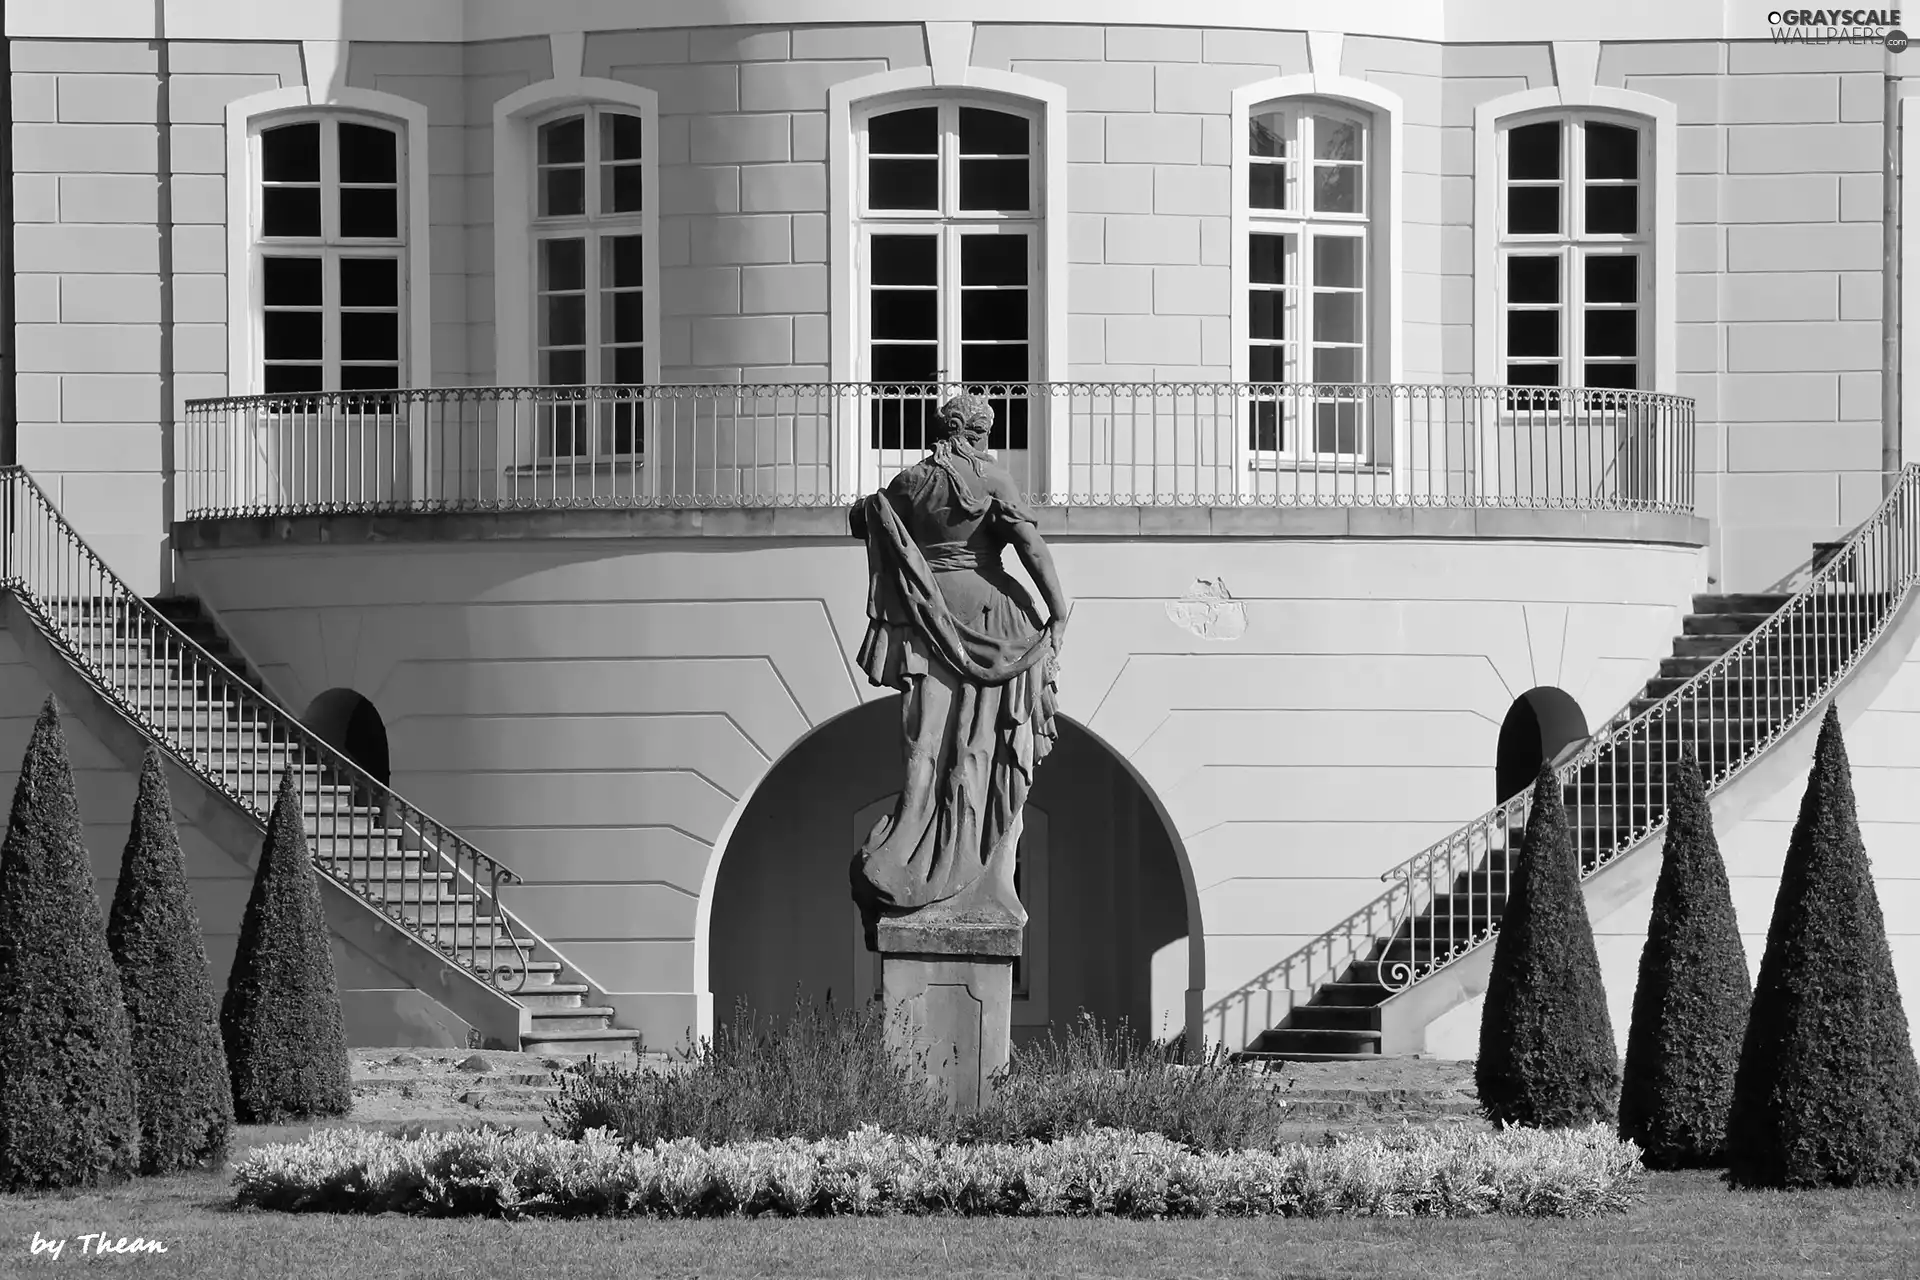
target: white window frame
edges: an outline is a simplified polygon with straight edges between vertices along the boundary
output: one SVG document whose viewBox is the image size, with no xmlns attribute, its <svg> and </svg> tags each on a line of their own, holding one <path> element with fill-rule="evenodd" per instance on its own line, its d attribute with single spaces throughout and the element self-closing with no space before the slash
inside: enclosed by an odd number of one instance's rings
<svg viewBox="0 0 1920 1280">
<path fill-rule="evenodd" d="M 967 65 L 964 43 L 947 39 L 970 23 L 929 23 L 931 65 L 878 73 L 836 83 L 828 88 L 830 341 L 829 372 L 835 382 L 854 382 L 865 360 L 865 322 L 858 311 L 864 255 L 859 230 L 863 164 L 856 162 L 855 113 L 875 113 L 916 100 L 926 102 L 942 89 L 964 102 L 1000 110 L 1024 108 L 1036 112 L 1035 161 L 1038 265 L 1030 287 L 1039 293 L 1031 368 L 1033 382 L 1064 384 L 1068 374 L 1068 169 L 1066 151 L 1068 94 L 1064 85 L 1023 74 Z M 1066 492 L 1068 416 L 1062 399 L 1029 424 L 1029 442 L 1036 485 L 1043 476 L 1050 492 Z M 854 489 L 869 454 L 865 430 L 840 431 L 835 470 Z"/>
<path fill-rule="evenodd" d="M 1314 334 L 1316 301 L 1322 286 L 1315 276 L 1315 255 L 1309 243 L 1323 237 L 1361 240 L 1360 376 L 1356 385 L 1369 384 L 1378 345 L 1372 303 L 1378 290 L 1374 197 L 1377 184 L 1372 114 L 1335 101 L 1298 97 L 1255 105 L 1248 119 L 1278 112 L 1285 121 L 1288 149 L 1285 209 L 1269 209 L 1247 206 L 1248 294 L 1261 286 L 1251 279 L 1251 236 L 1277 236 L 1286 240 L 1288 338 L 1275 345 L 1288 353 L 1279 383 L 1313 384 L 1313 353 L 1323 345 Z M 1317 121 L 1325 117 L 1353 124 L 1361 129 L 1361 195 L 1359 212 L 1321 212 L 1310 207 L 1314 170 L 1322 165 L 1315 156 Z M 1268 450 L 1255 447 L 1250 420 L 1244 428 L 1246 450 L 1260 463 L 1358 463 L 1364 459 L 1365 426 L 1358 431 L 1354 451 L 1317 449 L 1319 404 L 1365 405 L 1365 401 L 1314 398 L 1279 402 L 1299 412 L 1280 434 L 1280 449 Z M 1249 128 L 1240 130 L 1238 165 L 1254 165 Z M 1251 375 L 1251 297 L 1241 301 L 1249 313 L 1248 349 L 1242 356 Z"/>
<path fill-rule="evenodd" d="M 643 237 L 643 306 L 645 383 L 660 384 L 662 336 L 660 306 L 658 96 L 651 88 L 598 77 L 566 76 L 533 84 L 501 99 L 494 105 L 495 382 L 508 386 L 532 386 L 536 383 L 534 299 L 536 228 L 536 125 L 594 106 L 641 117 L 643 206 L 637 229 Z M 516 439 L 501 442 L 518 463 L 533 461 L 534 432 L 520 431 Z M 618 460 L 599 453 L 594 459 L 610 465 Z"/>
<path fill-rule="evenodd" d="M 1367 240 L 1363 372 L 1368 386 L 1403 382 L 1404 250 L 1404 102 L 1398 94 L 1370 82 L 1324 70 L 1251 83 L 1232 90 L 1229 123 L 1232 138 L 1231 223 L 1229 251 L 1231 375 L 1235 383 L 1251 382 L 1251 235 L 1271 228 L 1278 230 L 1298 217 L 1298 225 L 1308 230 L 1364 225 Z M 1315 111 L 1359 120 L 1367 124 L 1366 215 L 1300 215 L 1298 200 L 1290 211 L 1257 211 L 1251 208 L 1249 131 L 1252 117 L 1279 108 L 1310 114 Z M 1375 456 L 1254 450 L 1250 410 L 1239 408 L 1232 430 L 1235 454 L 1244 472 L 1336 466 L 1343 470 L 1387 466 L 1407 457 L 1404 413 L 1379 400 L 1374 423 L 1362 425 L 1363 439 L 1370 439 Z M 1296 425 L 1296 439 L 1312 443 L 1312 422 Z M 1333 41 L 1326 65 L 1337 66 L 1338 41 Z"/>
<path fill-rule="evenodd" d="M 1648 119 L 1607 109 L 1575 108 L 1512 114 L 1499 121 L 1497 134 L 1498 240 L 1492 289 L 1497 298 L 1496 327 L 1498 382 L 1507 382 L 1509 299 L 1508 260 L 1513 256 L 1557 256 L 1560 260 L 1560 327 L 1557 359 L 1561 367 L 1560 389 L 1586 387 L 1584 321 L 1586 308 L 1584 264 L 1589 258 L 1633 254 L 1639 259 L 1636 275 L 1636 385 L 1622 390 L 1653 391 L 1653 338 L 1656 306 L 1653 177 L 1655 131 Z M 1513 233 L 1508 226 L 1508 147 L 1513 129 L 1551 123 L 1561 127 L 1560 186 L 1560 230 L 1554 233 Z M 1635 233 L 1591 234 L 1585 230 L 1586 179 L 1585 172 L 1586 127 L 1590 122 L 1633 129 L 1637 136 Z"/>
<path fill-rule="evenodd" d="M 228 395 L 261 395 L 264 378 L 258 240 L 261 175 L 258 136 L 262 129 L 306 119 L 344 119 L 378 125 L 397 131 L 401 242 L 400 299 L 401 389 L 433 386 L 428 223 L 427 108 L 422 104 L 384 92 L 319 85 L 272 90 L 230 102 L 226 108 L 228 297 Z M 357 247 L 379 251 L 392 247 L 377 241 L 352 241 L 338 247 L 348 257 Z M 319 241 L 288 241 L 286 247 L 315 247 Z"/>
<path fill-rule="evenodd" d="M 1562 82 L 1552 87 L 1525 90 L 1479 103 L 1474 112 L 1475 179 L 1474 192 L 1474 383 L 1484 387 L 1504 384 L 1501 300 L 1505 290 L 1493 287 L 1502 265 L 1499 230 L 1504 193 L 1499 148 L 1500 126 L 1512 118 L 1556 110 L 1592 109 L 1640 119 L 1652 130 L 1652 167 L 1642 181 L 1652 183 L 1649 236 L 1652 292 L 1648 353 L 1652 371 L 1640 379 L 1643 390 L 1678 395 L 1676 303 L 1678 105 L 1652 94 L 1594 84 L 1599 46 L 1581 42 L 1554 42 L 1554 63 Z"/>
</svg>

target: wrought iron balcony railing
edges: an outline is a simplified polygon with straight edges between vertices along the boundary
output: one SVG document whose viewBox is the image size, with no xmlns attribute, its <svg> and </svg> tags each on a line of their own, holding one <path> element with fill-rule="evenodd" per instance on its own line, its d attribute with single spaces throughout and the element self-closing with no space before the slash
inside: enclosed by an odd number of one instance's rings
<svg viewBox="0 0 1920 1280">
<path fill-rule="evenodd" d="M 251 397 L 189 401 L 180 460 L 188 518 L 286 514 L 567 508 L 833 506 L 854 500 L 922 456 L 943 386 L 815 382 L 811 384 L 470 388 Z M 990 443 L 1034 504 L 1046 506 L 1176 506 L 1453 507 L 1693 512 L 1695 458 L 1693 402 L 1647 392 L 1454 385 L 1326 385 L 1221 383 L 1039 383 L 978 388 L 994 403 L 997 420 Z"/>
</svg>

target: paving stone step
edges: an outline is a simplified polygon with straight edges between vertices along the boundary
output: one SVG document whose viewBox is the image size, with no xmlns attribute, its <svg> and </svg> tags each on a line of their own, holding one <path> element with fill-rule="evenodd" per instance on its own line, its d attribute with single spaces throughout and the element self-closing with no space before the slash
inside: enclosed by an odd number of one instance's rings
<svg viewBox="0 0 1920 1280">
<path fill-rule="evenodd" d="M 582 1006 L 570 1009 L 529 1007 L 532 1023 L 531 1035 L 535 1038 L 563 1032 L 610 1029 L 614 1008 L 605 1006 Z"/>
</svg>

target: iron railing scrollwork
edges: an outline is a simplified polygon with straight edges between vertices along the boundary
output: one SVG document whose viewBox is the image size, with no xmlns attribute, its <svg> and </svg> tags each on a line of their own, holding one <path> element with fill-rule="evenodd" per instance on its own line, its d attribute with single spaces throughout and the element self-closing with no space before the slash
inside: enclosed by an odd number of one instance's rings
<svg viewBox="0 0 1920 1280">
<path fill-rule="evenodd" d="M 188 518 L 354 513 L 500 511 L 571 508 L 832 507 L 853 501 L 923 455 L 937 402 L 959 384 L 826 383 L 448 388 L 194 400 L 186 408 L 179 468 Z M 1694 406 L 1690 399 L 1651 392 L 1426 384 L 1270 384 L 1221 382 L 1045 382 L 977 385 L 997 411 L 990 442 L 1030 501 L 1041 506 L 1426 507 L 1690 513 L 1694 510 Z"/>
<path fill-rule="evenodd" d="M 0 584 L 12 592 L 54 646 L 113 704 L 181 765 L 238 804 L 266 829 L 281 775 L 291 766 L 316 871 L 376 909 L 397 927 L 510 995 L 521 990 L 535 958 L 561 959 L 501 903 L 501 889 L 521 878 L 379 781 L 211 654 L 121 580 L 73 528 L 23 467 L 0 468 L 5 524 L 0 544 Z"/>
</svg>

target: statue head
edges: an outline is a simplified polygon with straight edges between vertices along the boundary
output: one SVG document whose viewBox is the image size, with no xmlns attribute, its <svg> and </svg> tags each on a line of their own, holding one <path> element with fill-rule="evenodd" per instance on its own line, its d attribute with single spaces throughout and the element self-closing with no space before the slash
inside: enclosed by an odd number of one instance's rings
<svg viewBox="0 0 1920 1280">
<path fill-rule="evenodd" d="M 994 421 L 993 407 L 984 397 L 963 390 L 951 396 L 938 407 L 937 426 L 933 434 L 936 441 L 945 440 L 962 442 L 974 451 L 984 450 Z"/>
</svg>

